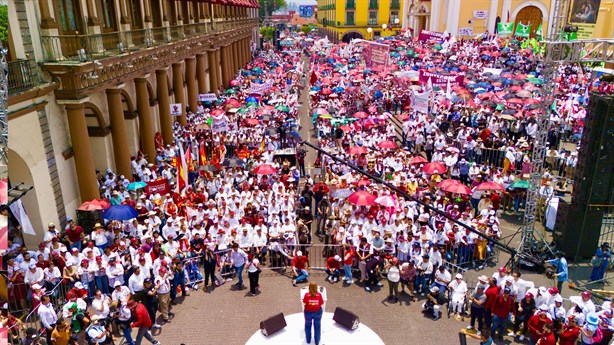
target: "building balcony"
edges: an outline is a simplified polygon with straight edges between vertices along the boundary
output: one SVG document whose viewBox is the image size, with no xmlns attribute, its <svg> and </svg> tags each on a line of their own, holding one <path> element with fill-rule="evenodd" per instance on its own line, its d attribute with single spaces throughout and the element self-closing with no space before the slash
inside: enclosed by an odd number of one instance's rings
<svg viewBox="0 0 614 345">
<path fill-rule="evenodd" d="M 44 61 L 40 67 L 60 83 L 55 92 L 57 99 L 71 100 L 81 99 L 97 92 L 102 89 L 154 71 L 195 56 L 228 44 L 238 38 L 250 37 L 259 25 L 259 18 L 250 18 L 215 22 L 212 26 L 210 22 L 151 29 L 86 35 L 75 35 L 45 36 L 41 38 L 44 48 Z"/>
<path fill-rule="evenodd" d="M 355 9 L 356 7 L 355 0 L 347 0 L 346 3 L 346 7 L 344 8 L 349 9 Z"/>
<path fill-rule="evenodd" d="M 23 59 L 21 60 L 11 61 L 7 63 L 8 73 L 7 79 L 8 77 L 9 97 L 29 90 L 43 83 L 40 74 L 38 66 L 33 59 Z"/>
<path fill-rule="evenodd" d="M 210 23 L 210 21 L 184 25 L 135 30 L 83 35 L 67 35 L 41 36 L 44 56 L 44 62 L 83 62 L 89 60 L 96 60 L 128 53 L 144 49 L 161 46 L 191 38 L 212 34 L 219 34 L 247 26 L 258 26 L 258 18 L 231 21 Z"/>
</svg>

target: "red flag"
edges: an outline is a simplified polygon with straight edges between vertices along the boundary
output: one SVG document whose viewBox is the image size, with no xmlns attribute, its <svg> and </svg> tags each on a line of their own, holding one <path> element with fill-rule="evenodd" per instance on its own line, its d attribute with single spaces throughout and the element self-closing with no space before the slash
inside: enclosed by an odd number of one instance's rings
<svg viewBox="0 0 614 345">
<path fill-rule="evenodd" d="M 207 162 L 207 157 L 205 147 L 205 142 L 201 143 L 199 147 L 199 151 L 200 165 L 205 165 L 209 162 Z"/>
<path fill-rule="evenodd" d="M 188 146 L 185 153 L 185 160 L 188 171 L 193 171 L 194 169 L 194 165 L 193 158 L 191 152 L 191 147 L 189 144 Z"/>
<path fill-rule="evenodd" d="M 310 84 L 312 84 L 312 85 L 316 83 L 318 79 L 317 75 L 316 75 L 315 71 L 312 71 L 310 79 Z"/>
</svg>

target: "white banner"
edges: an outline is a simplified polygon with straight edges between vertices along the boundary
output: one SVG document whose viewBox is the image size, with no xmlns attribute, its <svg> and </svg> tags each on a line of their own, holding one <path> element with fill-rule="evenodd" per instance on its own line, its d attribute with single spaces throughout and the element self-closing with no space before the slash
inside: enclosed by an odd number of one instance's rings
<svg viewBox="0 0 614 345">
<path fill-rule="evenodd" d="M 211 129 L 213 133 L 225 132 L 229 131 L 228 119 L 226 116 L 222 116 L 218 118 L 212 117 Z"/>
<path fill-rule="evenodd" d="M 420 94 L 418 93 L 413 93 L 412 102 L 412 108 L 417 111 L 424 113 L 428 113 L 428 103 L 430 94 L 429 92 L 425 92 Z"/>
<path fill-rule="evenodd" d="M 469 27 L 460 27 L 462 28 L 458 28 L 458 35 L 463 36 L 472 36 L 473 34 L 473 28 Z"/>
<path fill-rule="evenodd" d="M 24 234 L 32 235 L 36 235 L 36 233 L 23 206 L 22 200 L 18 200 L 13 202 L 9 207 L 14 216 L 21 226 Z"/>
<path fill-rule="evenodd" d="M 199 101 L 203 102 L 208 101 L 215 101 L 217 100 L 217 96 L 213 93 L 208 93 L 206 94 L 199 94 Z"/>
<path fill-rule="evenodd" d="M 170 104 L 170 115 L 173 116 L 181 116 L 182 114 L 182 104 L 180 103 L 172 103 L 174 104 Z"/>
<path fill-rule="evenodd" d="M 487 19 L 488 17 L 488 11 L 484 10 L 474 10 L 473 13 L 473 18 L 476 19 Z"/>
<path fill-rule="evenodd" d="M 273 81 L 271 80 L 269 80 L 263 84 L 252 84 L 249 93 L 258 94 L 262 94 L 267 90 L 273 87 Z"/>
</svg>

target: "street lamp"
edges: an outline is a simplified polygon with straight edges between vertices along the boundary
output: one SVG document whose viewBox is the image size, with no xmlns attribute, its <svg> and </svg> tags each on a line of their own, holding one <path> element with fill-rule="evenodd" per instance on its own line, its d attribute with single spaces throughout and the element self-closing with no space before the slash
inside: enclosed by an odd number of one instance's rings
<svg viewBox="0 0 614 345">
<path fill-rule="evenodd" d="M 367 38 L 371 39 L 371 37 L 373 30 L 370 26 L 369 28 L 368 26 L 367 31 L 369 37 Z"/>
<path fill-rule="evenodd" d="M 382 24 L 382 29 L 385 30 L 387 29 L 387 24 L 383 23 L 385 24 Z"/>
</svg>

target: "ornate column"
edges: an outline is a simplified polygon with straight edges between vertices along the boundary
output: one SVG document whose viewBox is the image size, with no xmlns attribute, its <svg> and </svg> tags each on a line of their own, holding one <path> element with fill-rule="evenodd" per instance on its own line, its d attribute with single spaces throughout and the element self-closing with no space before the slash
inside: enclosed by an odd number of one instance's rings
<svg viewBox="0 0 614 345">
<path fill-rule="evenodd" d="M 81 201 L 88 201 L 100 197 L 97 181 L 91 145 L 86 122 L 84 103 L 90 99 L 86 99 L 78 103 L 69 103 L 65 105 L 74 156 Z"/>
<path fill-rule="evenodd" d="M 157 94 L 159 110 L 161 133 L 163 138 L 164 144 L 169 144 L 173 143 L 172 119 L 170 113 L 170 103 L 168 79 L 166 70 L 169 68 L 163 68 L 165 69 L 156 70 L 156 74 Z"/>
<path fill-rule="evenodd" d="M 183 77 L 182 64 L 181 62 L 177 62 L 172 64 L 173 79 L 173 87 L 175 98 L 175 103 L 181 103 L 181 116 L 179 117 L 179 121 L 183 126 L 187 125 L 185 110 L 186 104 L 184 90 L 184 81 Z"/>
<path fill-rule="evenodd" d="M 187 87 L 187 95 L 188 99 L 187 102 L 192 112 L 195 112 L 197 108 L 198 92 L 195 78 L 196 76 L 196 61 L 195 57 L 190 57 L 185 59 L 185 75 Z"/>
<path fill-rule="evenodd" d="M 220 85 L 219 76 L 219 61 L 217 55 L 217 50 L 208 50 L 207 54 L 209 69 L 210 86 L 209 91 L 217 94 Z"/>
<path fill-rule="evenodd" d="M 235 65 L 233 71 L 232 76 L 236 75 L 237 71 L 241 68 L 241 61 L 239 51 L 239 43 L 240 42 L 236 41 L 232 43 L 233 51 L 233 60 Z"/>
<path fill-rule="evenodd" d="M 228 46 L 222 46 L 220 51 L 221 55 L 222 73 L 221 84 L 222 82 L 223 88 L 229 87 L 228 86 L 229 82 L 230 58 L 229 50 Z"/>
<path fill-rule="evenodd" d="M 40 25 L 41 29 L 58 29 L 59 25 L 51 13 L 48 0 L 39 0 L 39 5 L 41 20 L 40 18 L 41 23 Z"/>
<path fill-rule="evenodd" d="M 135 78 L 135 85 L 137 101 L 137 105 L 139 120 L 140 144 L 141 148 L 150 160 L 156 156 L 153 128 L 153 122 L 150 105 L 149 104 L 149 96 L 147 88 L 147 79 L 150 75 L 148 74 L 144 76 Z"/>
<path fill-rule="evenodd" d="M 115 88 L 105 90 L 106 92 L 111 129 L 116 171 L 119 175 L 132 176 L 131 162 L 125 125 L 124 115 L 121 96 L 121 88 L 125 85 L 123 84 Z"/>
<path fill-rule="evenodd" d="M 206 70 L 205 68 L 206 60 L 205 54 L 201 53 L 200 54 L 196 54 L 196 75 L 198 82 L 198 93 L 201 94 L 207 93 L 206 80 Z"/>
</svg>

